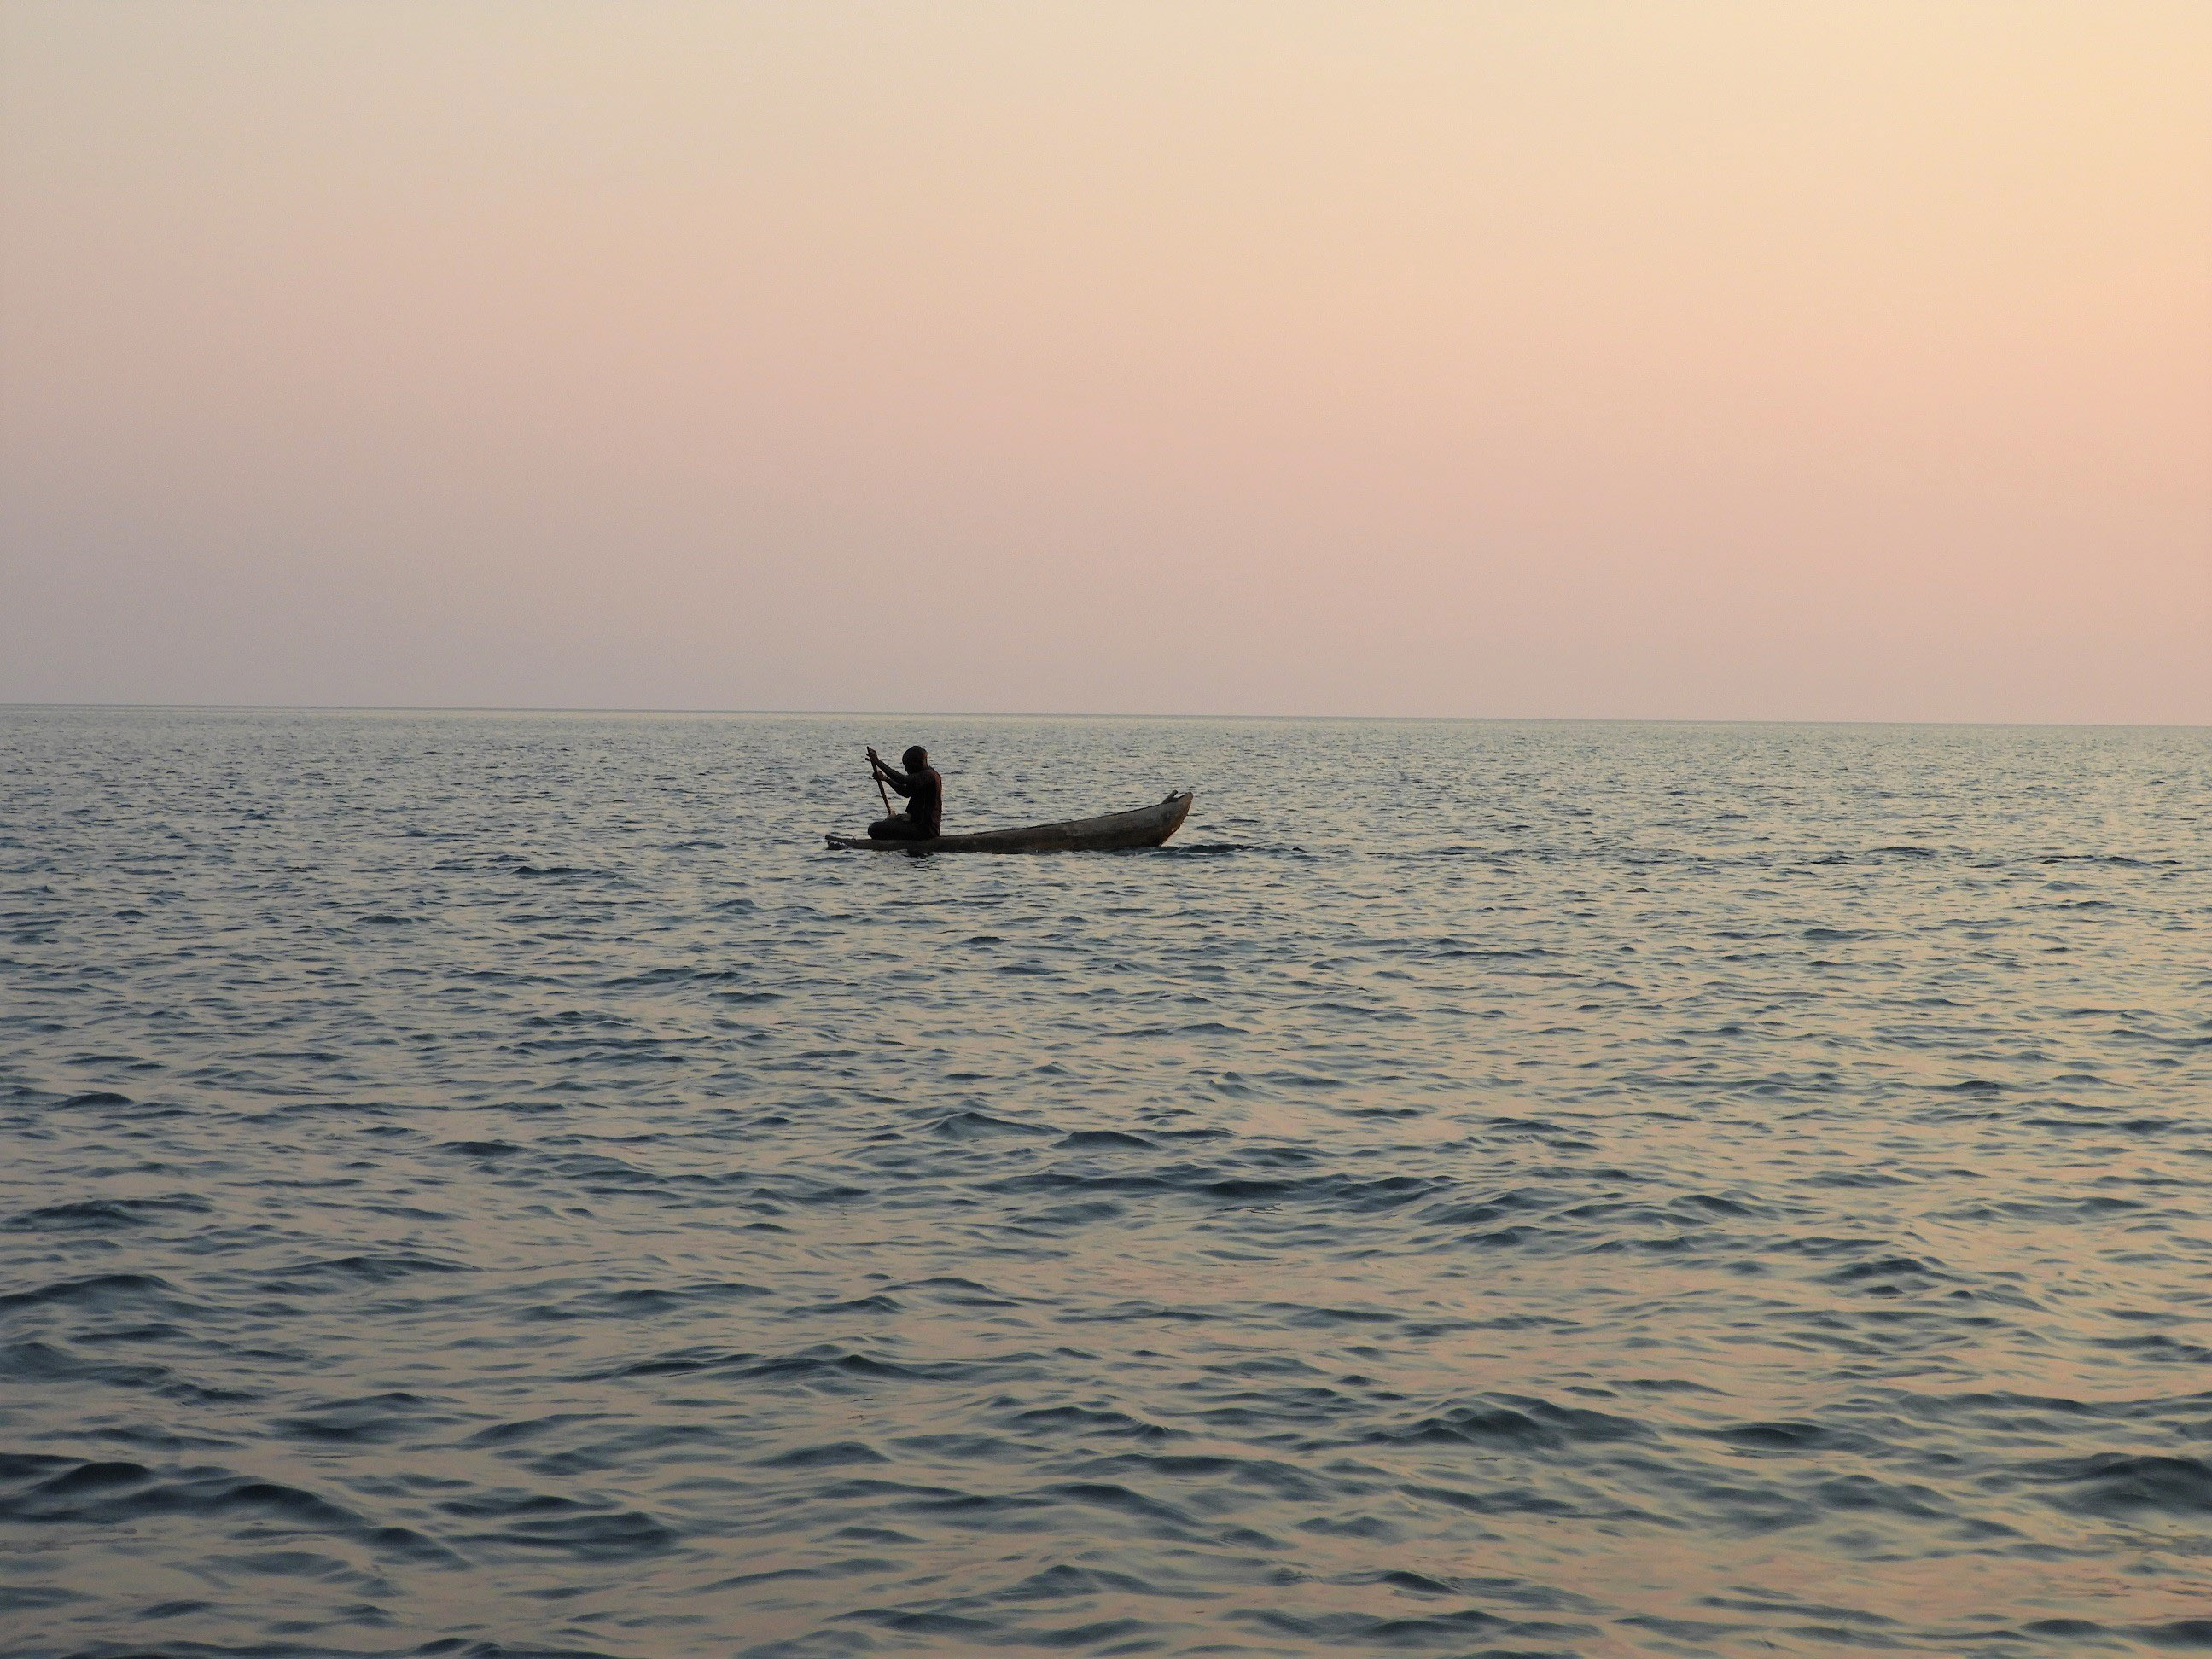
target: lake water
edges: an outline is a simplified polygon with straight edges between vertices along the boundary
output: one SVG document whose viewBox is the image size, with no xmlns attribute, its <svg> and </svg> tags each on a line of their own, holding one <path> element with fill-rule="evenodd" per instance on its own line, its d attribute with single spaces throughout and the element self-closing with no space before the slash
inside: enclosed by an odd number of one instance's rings
<svg viewBox="0 0 2212 1659">
<path fill-rule="evenodd" d="M 2212 1646 L 2212 743 L 2198 730 L 313 714 L 10 709 L 0 711 L 0 1638 L 8 1653 L 1544 1655 L 2151 1652 Z M 859 755 L 920 740 L 947 775 L 950 827 L 1087 815 L 1196 788 L 1192 819 L 1164 850 L 1039 859 L 827 853 L 819 835 L 880 814 Z"/>
</svg>

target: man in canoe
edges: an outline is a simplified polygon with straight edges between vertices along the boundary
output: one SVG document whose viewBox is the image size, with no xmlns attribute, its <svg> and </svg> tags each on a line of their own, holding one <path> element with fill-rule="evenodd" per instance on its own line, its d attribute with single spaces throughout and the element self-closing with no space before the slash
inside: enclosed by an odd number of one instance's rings
<svg viewBox="0 0 2212 1659">
<path fill-rule="evenodd" d="M 902 757 L 904 772 L 888 766 L 871 746 L 866 752 L 875 778 L 907 799 L 907 811 L 891 815 L 871 825 L 868 833 L 870 839 L 927 840 L 939 836 L 942 814 L 942 777 L 928 763 L 927 751 L 917 744 L 906 750 Z"/>
</svg>

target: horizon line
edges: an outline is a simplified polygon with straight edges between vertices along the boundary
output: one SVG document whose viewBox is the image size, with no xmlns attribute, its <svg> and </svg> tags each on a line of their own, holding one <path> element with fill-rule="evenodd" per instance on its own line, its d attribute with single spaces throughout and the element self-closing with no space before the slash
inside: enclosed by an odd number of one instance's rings
<svg viewBox="0 0 2212 1659">
<path fill-rule="evenodd" d="M 0 710 L 50 709 L 343 714 L 647 715 L 740 718 L 1020 720 L 1312 721 L 1522 724 L 1629 724 L 1741 726 L 1922 726 L 2197 731 L 2212 730 L 2212 722 L 2151 720 L 2039 720 L 1762 716 L 1395 714 L 1244 713 L 1137 713 L 1117 711 L 896 709 L 891 708 L 753 708 L 653 706 L 223 702 L 0 699 Z"/>
</svg>

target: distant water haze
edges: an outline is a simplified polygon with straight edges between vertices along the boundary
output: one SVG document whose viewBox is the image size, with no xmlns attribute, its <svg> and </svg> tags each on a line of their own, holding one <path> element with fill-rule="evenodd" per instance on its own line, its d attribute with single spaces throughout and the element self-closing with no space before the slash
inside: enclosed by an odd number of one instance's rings
<svg viewBox="0 0 2212 1659">
<path fill-rule="evenodd" d="M 2212 9 L 2199 3 L 1499 6 L 61 4 L 13 0 L 0 26 L 0 700 L 2212 722 Z"/>
</svg>

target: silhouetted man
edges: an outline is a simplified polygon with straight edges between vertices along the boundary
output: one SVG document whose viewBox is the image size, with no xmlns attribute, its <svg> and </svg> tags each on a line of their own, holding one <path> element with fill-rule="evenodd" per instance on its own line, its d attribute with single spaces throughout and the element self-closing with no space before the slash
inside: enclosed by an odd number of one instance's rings
<svg viewBox="0 0 2212 1659">
<path fill-rule="evenodd" d="M 875 777 L 908 799 L 907 810 L 871 824 L 868 833 L 872 839 L 927 840 L 939 836 L 942 815 L 942 778 L 929 764 L 927 750 L 918 745 L 906 749 L 902 757 L 905 772 L 889 767 L 872 747 L 866 750 Z"/>
</svg>

